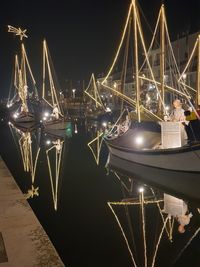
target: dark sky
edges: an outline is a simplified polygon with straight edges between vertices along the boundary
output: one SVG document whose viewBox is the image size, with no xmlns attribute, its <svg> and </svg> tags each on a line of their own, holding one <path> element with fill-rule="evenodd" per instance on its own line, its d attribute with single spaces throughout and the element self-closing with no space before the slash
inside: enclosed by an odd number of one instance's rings
<svg viewBox="0 0 200 267">
<path fill-rule="evenodd" d="M 29 59 L 35 75 L 38 81 L 38 88 L 41 84 L 42 56 L 42 40 L 46 37 L 51 54 L 56 72 L 60 83 L 63 88 L 67 86 L 66 80 L 88 80 L 92 71 L 96 74 L 106 72 L 110 65 L 117 46 L 118 45 L 130 1 L 128 0 L 102 0 L 98 1 L 86 0 L 60 0 L 56 1 L 48 0 L 34 1 L 16 0 L 14 1 L 5 1 L 1 3 L 0 16 L 0 89 L 0 95 L 7 95 L 8 89 L 10 85 L 11 76 L 11 72 L 13 65 L 13 57 L 19 46 L 19 42 L 17 38 L 13 38 L 12 33 L 7 33 L 7 29 L 6 25 L 10 25 L 27 29 L 28 38 L 25 43 Z M 200 29 L 199 13 L 200 11 L 200 0 L 166 0 L 165 3 L 170 32 L 173 38 L 180 32 L 180 33 L 188 29 L 193 32 Z M 156 19 L 160 5 L 162 1 L 158 0 L 139 0 L 139 3 L 147 19 L 152 26 Z"/>
</svg>

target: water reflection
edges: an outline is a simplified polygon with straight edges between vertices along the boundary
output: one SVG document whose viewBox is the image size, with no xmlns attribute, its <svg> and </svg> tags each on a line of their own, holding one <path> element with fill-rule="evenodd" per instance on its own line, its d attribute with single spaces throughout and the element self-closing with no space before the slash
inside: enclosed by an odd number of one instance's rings
<svg viewBox="0 0 200 267">
<path fill-rule="evenodd" d="M 186 200 L 178 198 L 155 188 L 148 186 L 141 181 L 135 180 L 133 178 L 120 173 L 113 170 L 114 175 L 120 183 L 122 188 L 123 198 L 116 201 L 109 201 L 108 205 L 113 215 L 113 217 L 118 225 L 125 242 L 133 264 L 133 266 L 162 266 L 174 266 L 184 255 L 185 252 L 188 258 L 193 255 L 188 255 L 187 250 L 195 238 L 199 234 L 200 228 L 200 218 L 198 206 L 193 205 Z M 195 256 L 191 261 L 195 261 Z"/>
<path fill-rule="evenodd" d="M 20 153 L 22 163 L 24 172 L 30 174 L 31 182 L 27 191 L 25 195 L 27 199 L 37 197 L 39 196 L 39 186 L 35 185 L 35 180 L 39 185 L 41 178 L 49 181 L 53 203 L 54 210 L 58 210 L 58 196 L 61 182 L 63 174 L 62 171 L 62 164 L 63 156 L 65 149 L 65 138 L 67 138 L 67 135 L 71 137 L 71 123 L 64 132 L 62 131 L 61 135 L 55 135 L 51 133 L 43 132 L 41 128 L 33 129 L 24 129 L 16 126 L 11 123 L 9 123 L 10 130 L 12 134 L 17 149 Z M 44 170 L 43 177 L 37 177 L 37 170 L 39 169 L 38 173 L 40 173 L 42 168 Z M 46 188 L 48 188 L 48 183 L 46 183 Z M 47 165 L 47 169 L 45 168 Z"/>
<path fill-rule="evenodd" d="M 118 180 L 122 193 L 122 198 L 107 202 L 108 206 L 111 211 L 113 218 L 118 226 L 125 243 L 132 262 L 133 266 L 143 266 L 147 267 L 162 266 L 178 266 L 182 262 L 184 267 L 184 260 L 189 260 L 192 267 L 198 259 L 193 253 L 193 249 L 197 245 L 200 229 L 200 213 L 199 204 L 194 203 L 182 198 L 178 195 L 173 195 L 160 189 L 148 185 L 141 180 L 128 175 L 122 171 L 119 172 L 120 166 L 116 169 L 109 165 L 109 158 L 105 166 L 106 167 L 109 178 Z M 88 125 L 88 129 L 91 139 L 88 144 L 97 165 L 101 165 L 100 157 L 105 129 L 100 128 L 95 122 L 91 125 Z"/>
<path fill-rule="evenodd" d="M 53 141 L 52 139 L 50 142 L 51 146 L 47 149 L 46 150 L 46 156 L 48 165 L 49 175 L 51 186 L 52 194 L 54 205 L 54 209 L 57 210 L 58 200 L 58 190 L 60 175 L 60 171 L 63 154 L 63 150 L 64 142 L 65 141 L 60 138 L 56 137 L 55 136 Z"/>
<path fill-rule="evenodd" d="M 14 141 L 17 146 L 17 148 L 20 152 L 22 162 L 24 171 L 30 174 L 31 179 L 31 183 L 30 188 L 27 193 L 26 196 L 28 198 L 32 198 L 35 196 L 39 196 L 39 187 L 35 187 L 35 181 L 36 169 L 38 164 L 38 160 L 40 152 L 39 139 L 40 141 L 40 133 L 41 135 L 40 129 L 30 131 L 27 129 L 22 128 L 18 127 L 11 123 L 9 123 L 10 130 L 12 134 Z"/>
<path fill-rule="evenodd" d="M 200 205 L 189 201 L 177 194 L 147 185 L 144 181 L 120 171 L 109 165 L 105 165 L 108 151 L 102 139 L 105 129 L 100 127 L 100 123 L 92 121 L 77 121 L 72 125 L 73 133 L 72 139 L 61 135 L 44 132 L 39 129 L 21 135 L 18 129 L 11 128 L 16 147 L 13 148 L 8 129 L 2 128 L 1 134 L 3 157 L 10 165 L 13 173 L 18 180 L 23 180 L 22 191 L 27 194 L 29 189 L 29 202 L 40 220 L 66 265 L 75 266 L 85 265 L 90 266 L 114 266 L 118 267 L 141 266 L 198 266 L 199 260 L 199 235 L 200 217 L 198 209 Z M 169 195 L 178 199 L 175 206 L 180 208 L 180 204 L 187 209 L 186 215 L 191 213 L 190 223 L 185 226 L 185 232 L 181 234 L 178 230 L 179 224 L 177 210 L 174 214 L 172 208 L 166 203 L 165 198 Z M 26 173 L 22 158 L 29 158 L 32 150 L 33 167 L 35 163 L 34 185 L 32 179 L 31 171 Z M 22 163 L 17 163 L 16 146 Z M 27 153 L 21 153 L 20 144 Z M 90 251 L 89 257 L 92 261 L 88 262 L 88 251 Z M 38 157 L 36 157 L 38 149 L 40 149 Z M 19 164 L 24 171 L 19 170 Z M 93 153 L 89 145 L 93 148 Z M 190 264 L 186 265 L 187 260 Z M 12 151 L 12 159 L 10 156 Z M 186 209 L 178 209 L 184 211 Z"/>
</svg>

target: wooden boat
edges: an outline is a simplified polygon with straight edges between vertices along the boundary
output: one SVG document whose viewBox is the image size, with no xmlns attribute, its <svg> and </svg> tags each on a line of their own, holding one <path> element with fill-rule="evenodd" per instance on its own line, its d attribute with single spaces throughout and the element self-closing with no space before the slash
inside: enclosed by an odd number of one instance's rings
<svg viewBox="0 0 200 267">
<path fill-rule="evenodd" d="M 169 90 L 186 101 L 189 104 L 195 113 L 196 111 L 190 100 L 192 96 L 186 89 L 182 79 L 182 74 L 176 84 L 180 87 L 183 85 L 185 91 L 174 89 L 170 86 L 166 85 L 164 81 L 165 72 L 164 67 L 166 63 L 164 59 L 166 43 L 165 45 L 164 29 L 167 29 L 164 8 L 162 5 L 159 16 L 162 22 L 161 31 L 160 62 L 160 82 L 157 82 L 150 64 L 147 51 L 142 34 L 141 25 L 136 21 L 140 21 L 135 1 L 133 0 L 129 10 L 129 14 L 133 13 L 134 32 L 136 41 L 134 53 L 135 57 L 134 74 L 135 79 L 133 82 L 135 89 L 135 100 L 116 91 L 117 94 L 134 107 L 133 113 L 135 114 L 136 119 L 120 132 L 120 129 L 123 125 L 119 123 L 117 132 L 111 132 L 104 137 L 110 152 L 111 165 L 126 170 L 130 173 L 135 174 L 160 185 L 172 187 L 171 189 L 179 190 L 179 186 L 183 183 L 185 184 L 185 194 L 190 184 L 196 189 L 196 198 L 199 190 L 195 188 L 195 182 L 197 185 L 200 173 L 200 142 L 188 143 L 183 136 L 183 126 L 181 121 L 174 122 L 164 121 L 167 116 L 165 94 L 165 90 Z M 141 80 L 151 82 L 151 86 L 153 85 L 157 91 L 158 97 L 157 105 L 158 105 L 157 112 L 149 110 L 141 103 Z M 148 79 L 141 72 L 142 67 L 139 68 L 138 51 L 138 32 L 143 45 L 145 59 L 148 63 L 150 75 Z M 200 82 L 200 60 L 198 60 L 197 69 L 197 90 L 192 90 L 196 95 L 196 105 L 200 102 L 199 94 Z M 152 116 L 151 122 L 142 121 L 142 117 L 145 112 Z M 113 91 L 114 87 L 105 84 L 108 79 L 111 71 L 110 71 L 102 83 L 105 87 Z M 200 37 L 198 37 L 196 48 L 198 57 L 200 54 Z M 130 25 L 128 19 L 125 26 Z M 147 171 L 150 167 L 151 175 Z M 120 53 L 118 49 L 117 55 Z M 124 78 L 124 83 L 127 81 Z"/>
<path fill-rule="evenodd" d="M 46 41 L 45 39 L 43 42 L 43 88 L 42 92 L 43 104 L 43 110 L 44 114 L 42 117 L 42 122 L 43 128 L 47 131 L 60 130 L 58 131 L 66 130 L 67 122 L 67 118 L 65 118 L 63 109 L 59 100 L 59 93 L 58 86 L 55 82 L 56 78 L 53 75 L 51 68 L 49 57 L 49 52 Z"/>
<path fill-rule="evenodd" d="M 36 122 L 35 112 L 32 103 L 38 99 L 38 94 L 34 77 L 28 59 L 24 44 L 21 42 L 21 56 L 19 60 L 17 54 L 15 57 L 14 80 L 13 84 L 14 88 L 13 93 L 10 92 L 9 95 L 7 106 L 10 111 L 10 120 L 14 123 L 20 124 L 21 123 L 25 124 L 32 122 Z M 27 35 L 23 34 L 27 31 L 26 30 L 22 31 L 19 27 L 19 29 L 9 25 L 8 27 L 8 31 L 13 33 L 19 36 L 21 41 L 25 36 L 27 39 Z"/>
</svg>

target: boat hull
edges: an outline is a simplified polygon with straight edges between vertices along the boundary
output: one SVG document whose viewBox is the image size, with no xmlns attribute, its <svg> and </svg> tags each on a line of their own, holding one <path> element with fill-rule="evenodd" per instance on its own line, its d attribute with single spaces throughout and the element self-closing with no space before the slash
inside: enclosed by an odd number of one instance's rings
<svg viewBox="0 0 200 267">
<path fill-rule="evenodd" d="M 24 123 L 35 122 L 35 116 L 31 113 L 28 113 L 24 114 L 20 114 L 19 117 L 11 119 L 16 123 Z"/>
<path fill-rule="evenodd" d="M 191 147 L 185 147 L 184 149 L 180 148 L 180 150 L 176 149 L 162 150 L 163 149 L 152 151 L 137 151 L 131 150 L 124 148 L 115 146 L 109 143 L 107 143 L 110 153 L 122 159 L 135 163 L 157 168 L 171 170 L 185 172 L 183 171 L 190 172 L 200 172 L 200 147 L 199 145 Z"/>
<path fill-rule="evenodd" d="M 163 149 L 161 145 L 161 133 L 159 127 L 160 126 L 156 124 L 144 123 L 134 125 L 130 128 L 123 134 L 111 139 L 104 137 L 110 151 L 110 153 L 122 159 L 132 162 L 148 166 L 162 169 L 186 172 L 200 172 L 200 143 L 195 144 L 191 145 L 187 145 L 180 147 L 169 148 Z M 142 143 L 138 145 L 136 141 L 138 137 L 142 137 Z"/>
</svg>

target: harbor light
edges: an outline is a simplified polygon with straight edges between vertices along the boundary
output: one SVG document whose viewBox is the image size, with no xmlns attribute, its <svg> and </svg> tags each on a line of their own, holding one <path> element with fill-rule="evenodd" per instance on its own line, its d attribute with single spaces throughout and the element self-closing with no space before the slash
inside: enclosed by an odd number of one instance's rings
<svg viewBox="0 0 200 267">
<path fill-rule="evenodd" d="M 139 193 L 143 193 L 144 192 L 144 188 L 142 187 L 141 187 L 138 189 Z"/>
<path fill-rule="evenodd" d="M 165 106 L 165 110 L 168 111 L 170 110 L 170 107 L 169 106 Z"/>
<path fill-rule="evenodd" d="M 143 144 L 143 137 L 141 136 L 137 136 L 134 141 L 135 141 L 135 144 L 139 145 Z"/>
<path fill-rule="evenodd" d="M 187 76 L 185 72 L 182 76 L 185 81 Z"/>
<path fill-rule="evenodd" d="M 107 127 L 107 122 L 103 122 L 102 125 L 103 127 Z"/>
<path fill-rule="evenodd" d="M 46 142 L 47 145 L 51 144 L 51 142 L 52 141 L 48 140 Z"/>
<path fill-rule="evenodd" d="M 45 112 L 44 115 L 44 117 L 46 117 L 50 116 L 49 112 Z"/>
<path fill-rule="evenodd" d="M 111 112 L 111 109 L 108 107 L 106 107 L 106 112 Z"/>
<path fill-rule="evenodd" d="M 73 100 L 76 96 L 76 89 L 72 89 L 72 94 Z"/>
<path fill-rule="evenodd" d="M 77 124 L 75 124 L 74 133 L 77 134 L 78 133 Z"/>
<path fill-rule="evenodd" d="M 13 118 L 18 118 L 19 113 L 18 115 L 18 113 L 14 113 Z"/>
</svg>

